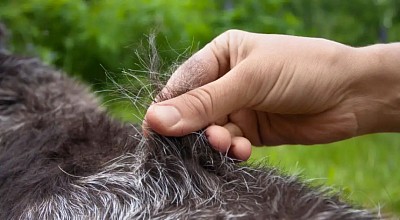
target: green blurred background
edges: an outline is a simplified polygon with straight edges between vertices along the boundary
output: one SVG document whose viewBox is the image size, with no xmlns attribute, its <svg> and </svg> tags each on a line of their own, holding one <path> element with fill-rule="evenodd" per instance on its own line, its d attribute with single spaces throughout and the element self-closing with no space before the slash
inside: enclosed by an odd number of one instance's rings
<svg viewBox="0 0 400 220">
<path fill-rule="evenodd" d="M 214 37 L 226 30 L 233 28 L 262 33 L 276 33 L 326 38 L 355 46 L 362 46 L 377 43 L 400 41 L 400 0 L 354 0 L 350 1 L 312 0 L 239 0 L 154 0 L 150 1 L 142 0 L 46 0 L 3 0 L 0 4 L 0 21 L 6 24 L 10 32 L 9 49 L 16 53 L 39 57 L 46 62 L 84 80 L 98 90 L 115 116 L 124 120 L 135 120 L 134 114 L 139 114 L 125 101 L 112 101 L 109 95 L 111 88 L 104 70 L 116 73 L 115 77 L 125 69 L 146 70 L 140 60 L 134 54 L 135 50 L 146 44 L 146 34 L 156 31 L 160 54 L 164 60 L 164 67 L 202 47 Z M 270 148 L 255 148 L 252 159 L 257 160 L 267 157 L 269 162 L 291 173 L 300 173 L 305 179 L 315 179 L 315 183 L 322 183 L 338 189 L 351 201 L 372 208 L 378 208 L 384 212 L 395 215 L 400 215 L 400 172 L 398 168 L 400 156 L 400 134 L 380 134 L 361 137 L 323 146 L 290 146 Z M 124 81 L 123 77 L 117 81 Z"/>
</svg>

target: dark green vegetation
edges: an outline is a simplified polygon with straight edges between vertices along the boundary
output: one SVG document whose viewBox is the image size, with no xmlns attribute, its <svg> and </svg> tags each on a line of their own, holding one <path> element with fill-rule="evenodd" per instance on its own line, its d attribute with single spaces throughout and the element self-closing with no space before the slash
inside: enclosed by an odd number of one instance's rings
<svg viewBox="0 0 400 220">
<path fill-rule="evenodd" d="M 109 83 L 103 69 L 113 72 L 118 76 L 123 69 L 146 70 L 142 62 L 134 55 L 135 50 L 146 44 L 146 35 L 153 31 L 157 32 L 161 56 L 165 58 L 165 68 L 178 59 L 183 59 L 180 54 L 189 54 L 204 45 L 214 37 L 225 30 L 234 28 L 257 32 L 289 34 L 327 38 L 354 46 L 361 46 L 381 42 L 400 41 L 400 0 L 360 0 L 346 1 L 314 0 L 299 0 L 295 1 L 273 0 L 266 1 L 250 0 L 241 1 L 229 0 L 214 1 L 210 0 L 199 1 L 195 0 L 155 0 L 151 1 L 139 0 L 124 1 L 94 0 L 29 0 L 24 1 L 8 0 L 0 2 L 0 21 L 4 22 L 12 32 L 11 48 L 14 52 L 41 57 L 45 61 L 85 80 L 94 86 L 96 90 L 107 90 Z M 323 179 L 316 181 L 340 188 L 348 195 L 349 199 L 372 208 L 381 207 L 384 212 L 400 214 L 400 173 L 398 169 L 400 157 L 400 134 L 387 134 L 361 137 L 329 145 L 310 147 L 299 146 L 255 149 L 253 160 L 268 156 L 272 163 L 281 166 L 290 172 L 302 171 L 302 175 L 309 179 Z M 118 118 L 134 118 L 132 108 L 126 108 L 117 102 L 111 102 L 117 104 L 105 104 L 111 107 Z M 121 77 L 118 81 L 123 82 L 125 77 Z M 147 57 L 143 56 L 146 64 Z"/>
</svg>

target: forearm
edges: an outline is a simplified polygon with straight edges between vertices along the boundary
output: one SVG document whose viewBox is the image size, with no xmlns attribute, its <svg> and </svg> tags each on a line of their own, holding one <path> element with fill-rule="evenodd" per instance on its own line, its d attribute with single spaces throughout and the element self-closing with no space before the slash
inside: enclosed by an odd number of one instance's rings
<svg viewBox="0 0 400 220">
<path fill-rule="evenodd" d="M 358 77 L 353 89 L 355 96 L 353 105 L 356 110 L 356 114 L 359 125 L 359 134 L 382 132 L 400 132 L 400 43 L 394 43 L 390 44 L 380 44 L 356 49 L 360 57 L 359 61 L 354 63 L 354 68 L 358 68 L 359 72 Z"/>
</svg>

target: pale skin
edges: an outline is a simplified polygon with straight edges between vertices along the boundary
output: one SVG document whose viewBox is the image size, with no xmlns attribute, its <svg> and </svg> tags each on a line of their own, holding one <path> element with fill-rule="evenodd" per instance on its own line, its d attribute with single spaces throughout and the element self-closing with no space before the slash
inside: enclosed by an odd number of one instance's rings
<svg viewBox="0 0 400 220">
<path fill-rule="evenodd" d="M 172 91 L 180 93 L 180 84 L 190 81 L 193 89 L 174 98 L 151 105 L 145 117 L 146 126 L 163 135 L 170 136 L 182 136 L 206 128 L 206 135 L 211 145 L 216 149 L 240 160 L 247 160 L 251 153 L 251 145 L 260 146 L 269 146 L 285 144 L 322 144 L 341 140 L 369 133 L 388 132 L 400 132 L 400 43 L 382 44 L 356 48 L 325 39 L 252 33 L 236 30 L 232 30 L 221 34 L 181 65 L 169 80 L 162 93 L 167 94 Z"/>
</svg>

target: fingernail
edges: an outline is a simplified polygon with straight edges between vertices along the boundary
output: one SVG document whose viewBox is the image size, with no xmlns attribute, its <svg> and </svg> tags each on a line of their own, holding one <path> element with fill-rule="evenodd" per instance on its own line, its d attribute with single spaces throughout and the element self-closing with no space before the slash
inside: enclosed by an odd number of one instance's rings
<svg viewBox="0 0 400 220">
<path fill-rule="evenodd" d="M 181 120 L 181 115 L 179 112 L 175 107 L 171 106 L 161 106 L 153 105 L 153 109 L 154 113 L 158 118 L 160 122 L 161 123 L 165 126 L 167 127 L 171 127 L 176 124 Z"/>
</svg>

